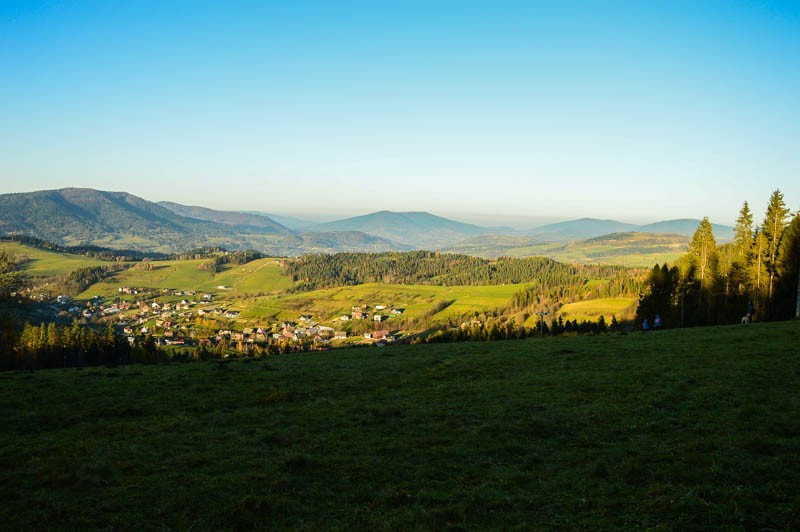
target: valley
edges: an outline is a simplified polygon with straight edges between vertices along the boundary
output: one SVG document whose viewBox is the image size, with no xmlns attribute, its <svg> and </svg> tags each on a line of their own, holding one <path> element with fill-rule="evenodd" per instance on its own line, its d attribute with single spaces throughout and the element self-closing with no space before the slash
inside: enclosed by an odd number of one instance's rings
<svg viewBox="0 0 800 532">
<path fill-rule="evenodd" d="M 543 259 L 507 259 L 495 262 L 455 255 L 403 254 L 377 255 L 372 259 L 393 269 L 411 267 L 412 277 L 403 282 L 375 282 L 366 277 L 357 284 L 314 288 L 307 279 L 294 281 L 289 267 L 299 272 L 333 260 L 360 261 L 367 256 L 353 255 L 334 256 L 302 267 L 297 259 L 265 257 L 238 263 L 223 264 L 210 268 L 211 264 L 227 258 L 226 252 L 212 252 L 197 258 L 127 262 L 104 261 L 74 254 L 45 250 L 16 242 L 1 242 L 0 249 L 16 260 L 30 280 L 26 296 L 60 310 L 60 320 L 79 319 L 87 325 L 103 326 L 111 324 L 134 345 L 152 337 L 158 345 L 184 349 L 215 348 L 221 357 L 274 347 L 285 350 L 409 340 L 445 328 L 470 328 L 512 327 L 516 336 L 538 328 L 536 311 L 547 309 L 549 318 L 596 322 L 602 314 L 606 320 L 631 320 L 635 307 L 637 282 L 617 286 L 619 276 L 643 276 L 644 271 L 617 268 L 568 267 Z M 71 293 L 66 280 L 92 271 L 92 282 Z M 450 261 L 459 260 L 454 279 L 439 275 L 426 280 L 425 270 L 446 272 Z M 482 270 L 511 273 L 519 281 L 488 280 Z M 525 281 L 517 269 L 534 266 L 542 277 Z M 560 276 L 558 283 L 575 283 L 571 293 L 562 291 L 567 285 L 542 285 L 552 275 Z M 590 307 L 568 307 L 586 299 L 592 300 Z M 472 282 L 464 273 L 476 268 Z M 529 301 L 528 293 L 536 293 L 536 301 Z M 550 295 L 556 286 L 560 295 Z M 386 280 L 387 273 L 376 274 Z"/>
</svg>

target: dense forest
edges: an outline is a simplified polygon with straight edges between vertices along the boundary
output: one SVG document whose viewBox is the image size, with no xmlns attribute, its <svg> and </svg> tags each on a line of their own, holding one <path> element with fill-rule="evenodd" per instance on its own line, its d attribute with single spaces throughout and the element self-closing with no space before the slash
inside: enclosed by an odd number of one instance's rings
<svg viewBox="0 0 800 532">
<path fill-rule="evenodd" d="M 287 272 L 296 283 L 295 292 L 340 286 L 358 285 L 368 283 L 403 284 L 424 284 L 444 286 L 478 286 L 512 284 L 536 281 L 547 287 L 559 287 L 566 292 L 593 279 L 603 279 L 614 280 L 610 295 L 619 295 L 621 290 L 632 294 L 638 288 L 636 278 L 642 271 L 618 266 L 595 266 L 564 264 L 542 257 L 485 259 L 471 256 L 424 251 L 390 252 L 373 254 L 361 253 L 339 253 L 331 255 L 307 255 L 286 264 Z"/>
<path fill-rule="evenodd" d="M 751 320 L 778 320 L 798 317 L 800 307 L 800 213 L 792 216 L 784 201 L 782 193 L 776 190 L 771 196 L 762 223 L 755 225 L 753 214 L 747 202 L 743 204 L 736 223 L 734 241 L 717 246 L 712 227 L 707 218 L 700 223 L 689 245 L 687 254 L 675 265 L 655 266 L 648 276 L 637 312 L 637 321 L 651 320 L 658 313 L 669 326 L 709 325 L 733 323 Z"/>
<path fill-rule="evenodd" d="M 9 256 L 4 250 L 0 250 L 0 300 L 7 298 L 10 294 L 19 289 L 24 279 L 17 270 L 17 264 L 13 257 Z"/>
<path fill-rule="evenodd" d="M 0 369 L 32 369 L 100 365 L 112 365 L 132 363 L 149 363 L 166 361 L 168 357 L 166 352 L 156 346 L 154 339 L 150 337 L 140 344 L 130 345 L 125 338 L 116 334 L 112 325 L 99 329 L 80 325 L 76 320 L 70 326 L 59 326 L 52 322 L 37 325 L 26 324 L 19 337 L 15 339 L 14 349 L 0 349 Z"/>
</svg>

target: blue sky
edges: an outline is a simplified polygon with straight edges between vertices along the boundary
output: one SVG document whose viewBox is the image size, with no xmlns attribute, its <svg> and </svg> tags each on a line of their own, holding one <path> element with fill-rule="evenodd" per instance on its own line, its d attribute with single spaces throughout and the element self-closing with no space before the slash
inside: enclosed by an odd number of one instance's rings
<svg viewBox="0 0 800 532">
<path fill-rule="evenodd" d="M 410 2 L 45 2 L 0 2 L 0 193 L 78 186 L 127 191 L 151 200 L 169 200 L 217 208 L 334 216 L 382 210 L 421 210 L 484 222 L 522 216 L 549 218 L 603 217 L 635 222 L 706 215 L 721 223 L 732 223 L 743 200 L 748 200 L 760 219 L 772 189 L 781 188 L 791 209 L 800 209 L 800 2 Z"/>
</svg>

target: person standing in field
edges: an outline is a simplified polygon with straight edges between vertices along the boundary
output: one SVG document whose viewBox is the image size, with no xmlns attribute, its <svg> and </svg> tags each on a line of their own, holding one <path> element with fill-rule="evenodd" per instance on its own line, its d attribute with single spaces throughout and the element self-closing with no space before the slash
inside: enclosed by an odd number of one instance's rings
<svg viewBox="0 0 800 532">
<path fill-rule="evenodd" d="M 654 330 L 657 330 L 661 328 L 663 324 L 661 318 L 659 314 L 656 314 L 653 325 L 654 325 Z"/>
<path fill-rule="evenodd" d="M 649 329 L 649 323 L 647 319 L 645 319 L 642 324 L 642 328 L 644 332 L 647 332 Z"/>
</svg>

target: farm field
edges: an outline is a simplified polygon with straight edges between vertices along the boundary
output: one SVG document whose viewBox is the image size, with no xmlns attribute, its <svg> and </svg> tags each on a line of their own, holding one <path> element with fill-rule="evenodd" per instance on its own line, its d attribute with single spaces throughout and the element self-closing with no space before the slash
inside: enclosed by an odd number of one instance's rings
<svg viewBox="0 0 800 532">
<path fill-rule="evenodd" d="M 568 303 L 561 308 L 559 314 L 564 320 L 591 321 L 596 321 L 602 315 L 609 323 L 612 316 L 616 316 L 618 320 L 631 318 L 634 314 L 636 310 L 637 298 L 616 297 L 614 298 L 600 298 L 591 300 Z"/>
<path fill-rule="evenodd" d="M 31 259 L 21 265 L 20 269 L 24 274 L 39 278 L 44 278 L 65 275 L 79 268 L 90 267 L 109 263 L 101 260 L 83 256 L 44 250 L 16 242 L 0 242 L 0 249 L 17 257 L 27 257 Z"/>
<path fill-rule="evenodd" d="M 273 316 L 278 319 L 296 319 L 298 313 L 310 313 L 320 320 L 331 320 L 343 314 L 349 314 L 353 305 L 367 304 L 373 307 L 381 304 L 405 309 L 404 317 L 415 318 L 423 315 L 428 312 L 440 301 L 453 301 L 447 308 L 432 316 L 433 319 L 445 319 L 451 316 L 472 312 L 504 307 L 514 293 L 524 288 L 526 284 L 494 286 L 460 286 L 450 287 L 427 285 L 398 285 L 369 283 L 361 285 L 318 290 L 308 292 L 261 298 L 251 301 L 237 301 L 234 307 L 242 311 L 241 318 L 246 319 L 257 319 L 266 316 Z"/>
<path fill-rule="evenodd" d="M 800 491 L 800 435 L 795 427 L 800 407 L 800 322 L 585 337 L 358 349 L 221 362 L 0 373 L 0 469 L 0 526 L 5 529 L 84 528 L 250 529 L 255 528 L 340 529 L 646 529 L 797 529 L 800 525 L 796 494 Z"/>
<path fill-rule="evenodd" d="M 672 263 L 685 253 L 688 238 L 675 235 L 656 235 L 640 233 L 623 233 L 604 236 L 599 238 L 569 242 L 535 242 L 530 238 L 504 235 L 484 237 L 459 243 L 447 250 L 453 252 L 492 258 L 503 256 L 518 257 L 545 256 L 561 262 L 573 263 L 619 265 L 633 267 L 651 267 L 655 264 Z"/>
<path fill-rule="evenodd" d="M 117 294 L 120 287 L 127 286 L 133 287 L 164 288 L 220 292 L 234 296 L 238 295 L 275 292 L 289 287 L 292 283 L 275 259 L 264 258 L 241 265 L 224 265 L 220 272 L 214 273 L 203 271 L 199 268 L 206 260 L 155 261 L 138 264 L 132 268 L 115 274 L 109 279 L 91 286 L 78 297 L 89 298 L 96 295 L 110 297 Z M 226 286 L 225 290 L 219 290 L 217 286 Z M 149 264 L 151 269 L 145 269 L 144 264 Z"/>
</svg>

